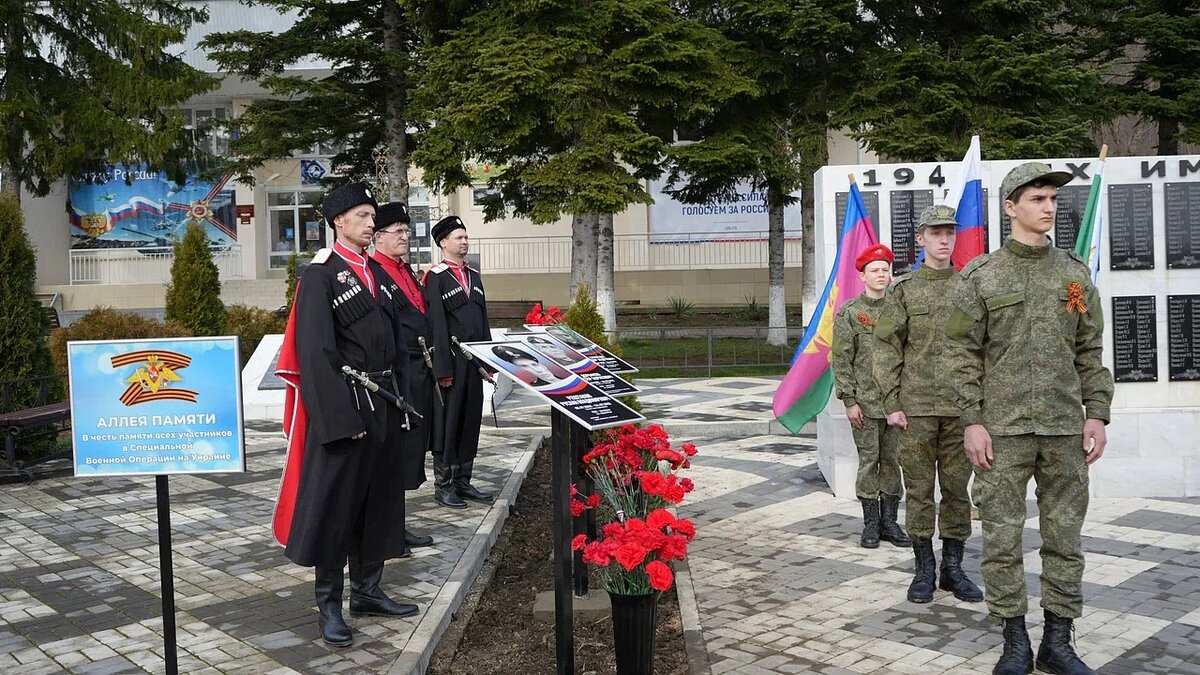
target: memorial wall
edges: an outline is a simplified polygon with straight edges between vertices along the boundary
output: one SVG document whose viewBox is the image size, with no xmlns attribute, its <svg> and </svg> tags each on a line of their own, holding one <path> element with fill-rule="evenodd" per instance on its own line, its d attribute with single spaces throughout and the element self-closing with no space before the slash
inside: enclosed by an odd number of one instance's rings
<svg viewBox="0 0 1200 675">
<path fill-rule="evenodd" d="M 1200 496 L 1200 344 L 1200 156 L 1109 158 L 1103 175 L 1107 202 L 1098 281 L 1106 322 L 1104 359 L 1116 382 L 1108 449 L 1090 473 L 1095 497 L 1135 496 Z M 819 284 L 827 276 L 835 258 L 838 229 L 845 211 L 849 173 L 855 176 L 880 240 L 895 250 L 894 274 L 909 272 L 917 254 L 914 236 L 921 209 L 942 199 L 960 169 L 960 162 L 826 166 L 816 174 L 815 260 Z M 857 456 L 843 408 L 835 398 L 817 420 L 820 467 L 837 495 L 852 498 Z M 1098 162 L 1097 158 L 1047 159 L 1054 169 L 1073 172 L 1074 179 L 1059 190 L 1057 222 L 1051 236 L 1056 247 L 1073 250 Z M 996 250 L 1012 230 L 1009 218 L 1003 214 L 997 194 L 1005 173 L 1025 160 L 983 162 L 987 250 Z"/>
</svg>

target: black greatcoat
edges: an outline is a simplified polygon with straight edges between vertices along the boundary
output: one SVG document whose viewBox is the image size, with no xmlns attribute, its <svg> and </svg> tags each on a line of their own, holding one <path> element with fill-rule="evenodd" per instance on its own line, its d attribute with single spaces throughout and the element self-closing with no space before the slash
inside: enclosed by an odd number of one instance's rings
<svg viewBox="0 0 1200 675">
<path fill-rule="evenodd" d="M 349 265 L 335 253 L 322 263 L 320 253 L 303 273 L 296 298 L 295 337 L 300 369 L 300 394 L 308 414 L 305 454 L 285 556 L 299 565 L 341 569 L 350 554 L 356 554 L 367 563 L 399 557 L 404 551 L 404 500 L 395 487 L 403 483 L 402 466 L 394 445 L 404 419 L 399 411 L 376 394 L 368 395 L 362 387 L 351 387 L 340 370 L 343 364 L 364 372 L 394 371 L 399 387 L 406 389 L 409 354 L 393 337 L 400 326 L 391 298 L 402 293 L 377 262 L 367 262 L 378 288 L 374 298 Z M 356 440 L 351 437 L 365 430 L 366 436 Z M 392 389 L 392 382 L 380 382 L 381 386 Z"/>
<path fill-rule="evenodd" d="M 477 455 L 482 414 L 483 382 L 477 370 L 452 345 L 449 338 L 452 334 L 461 342 L 486 341 L 491 339 L 484 289 L 479 272 L 468 267 L 470 294 L 466 293 L 448 266 L 443 263 L 432 267 L 425 276 L 425 296 L 436 348 L 433 354 L 434 373 L 437 378 L 453 376 L 453 386 L 442 389 L 445 401 L 445 414 L 442 443 L 445 464 L 455 467 L 472 463 Z"/>
<path fill-rule="evenodd" d="M 404 478 L 403 490 L 416 490 L 427 480 L 425 468 L 427 452 L 440 453 L 443 421 L 443 409 L 433 388 L 438 385 L 424 359 L 424 354 L 417 337 L 423 337 L 427 347 L 436 352 L 432 328 L 426 314 L 412 304 L 403 291 L 398 291 L 394 298 L 399 325 L 399 341 L 406 346 L 408 353 L 408 368 L 411 396 L 410 403 L 423 418 L 417 421 L 412 430 L 402 436 L 402 455 Z M 409 276 L 416 288 L 421 289 L 421 284 L 409 266 L 405 265 L 388 265 L 384 267 L 390 274 L 404 274 Z"/>
</svg>

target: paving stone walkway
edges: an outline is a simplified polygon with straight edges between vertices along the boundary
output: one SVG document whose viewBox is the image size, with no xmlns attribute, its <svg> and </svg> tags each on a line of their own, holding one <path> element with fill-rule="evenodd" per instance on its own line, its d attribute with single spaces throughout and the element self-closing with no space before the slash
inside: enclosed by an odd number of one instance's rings
<svg viewBox="0 0 1200 675">
<path fill-rule="evenodd" d="M 888 546 L 871 551 L 858 548 L 859 505 L 833 497 L 817 468 L 814 438 L 771 435 L 770 400 L 778 378 L 724 378 L 707 380 L 640 380 L 645 415 L 672 428 L 676 441 L 694 439 L 701 450 L 691 474 L 698 488 L 681 509 L 700 529 L 681 588 L 685 628 L 693 639 L 692 672 L 696 675 L 787 673 L 990 673 L 1001 639 L 982 604 L 963 604 L 941 591 L 929 606 L 905 602 L 912 553 Z M 248 473 L 170 479 L 181 673 L 418 673 L 486 555 L 531 458 L 530 441 L 549 420 L 544 407 L 526 394 L 517 394 L 500 408 L 500 429 L 486 427 L 478 468 L 483 483 L 503 491 L 495 507 L 452 512 L 434 507 L 429 486 L 409 495 L 413 529 L 434 534 L 439 544 L 386 567 L 384 589 L 421 605 L 422 615 L 408 619 L 349 618 L 357 639 L 350 650 L 328 649 L 317 636 L 310 570 L 287 563 L 268 529 L 283 458 L 283 440 L 270 425 L 258 425 L 248 445 Z M 0 486 L 0 673 L 163 673 L 154 484 L 150 478 L 79 479 L 64 477 Z M 1093 499 L 1085 531 L 1085 617 L 1078 623 L 1077 648 L 1102 674 L 1200 673 L 1200 500 Z M 1025 565 L 1034 607 L 1028 618 L 1035 643 L 1040 637 L 1036 509 L 1031 504 Z M 967 547 L 966 569 L 978 581 L 979 527 Z"/>
<path fill-rule="evenodd" d="M 688 556 L 706 656 L 693 673 L 764 675 L 768 673 L 989 673 L 1000 653 L 1001 631 L 989 621 L 984 604 L 962 603 L 940 590 L 931 604 L 919 605 L 904 600 L 912 569 L 912 551 L 888 545 L 871 551 L 857 546 L 862 514 L 858 502 L 833 498 L 817 467 L 814 437 L 734 436 L 703 439 L 691 474 L 698 488 L 680 510 L 695 520 L 699 534 Z M 1200 498 L 1183 499 L 1092 499 L 1085 530 L 1084 617 L 1077 622 L 1076 647 L 1087 663 L 1103 674 L 1200 673 Z M 1036 506 L 1031 502 L 1025 537 L 1025 570 L 1031 597 L 1027 620 L 1036 650 L 1042 629 Z M 970 576 L 979 583 L 980 531 L 976 521 L 964 564 Z"/>
</svg>

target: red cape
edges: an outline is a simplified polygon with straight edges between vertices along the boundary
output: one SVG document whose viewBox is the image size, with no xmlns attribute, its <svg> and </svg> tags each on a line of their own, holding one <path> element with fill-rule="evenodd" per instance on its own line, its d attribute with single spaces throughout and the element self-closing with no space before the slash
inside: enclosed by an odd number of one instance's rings
<svg viewBox="0 0 1200 675">
<path fill-rule="evenodd" d="M 275 507 L 272 526 L 275 539 L 282 546 L 286 546 L 290 532 L 301 474 L 307 429 L 307 412 L 299 390 L 299 361 L 296 347 L 295 330 L 296 306 L 294 301 L 288 320 L 275 372 L 286 384 L 283 418 L 283 431 L 288 442 L 284 469 L 281 478 L 279 493 Z M 297 296 L 300 289 L 297 284 Z"/>
</svg>

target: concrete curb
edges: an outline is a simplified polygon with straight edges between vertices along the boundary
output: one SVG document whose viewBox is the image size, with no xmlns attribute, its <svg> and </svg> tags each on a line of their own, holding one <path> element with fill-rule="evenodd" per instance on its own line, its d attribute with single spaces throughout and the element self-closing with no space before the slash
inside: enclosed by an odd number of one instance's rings
<svg viewBox="0 0 1200 675">
<path fill-rule="evenodd" d="M 501 491 L 445 582 L 426 610 L 401 653 L 387 671 L 389 675 L 423 675 L 439 642 L 471 588 L 473 581 L 483 565 L 500 532 L 533 461 L 535 452 L 544 438 L 536 434 L 521 456 Z"/>
<path fill-rule="evenodd" d="M 689 675 L 713 675 L 704 638 L 689 565 L 684 559 L 675 565 L 675 577 L 676 591 L 681 617 Z"/>
</svg>

